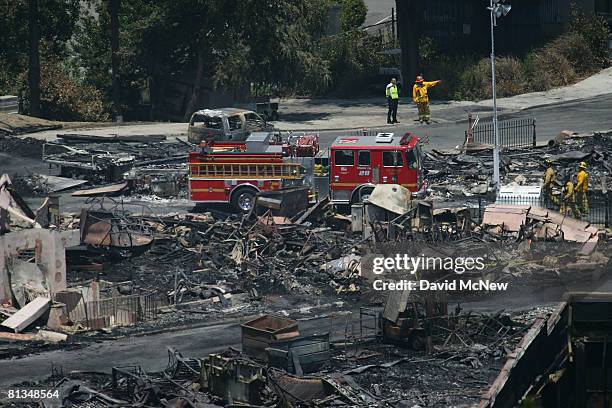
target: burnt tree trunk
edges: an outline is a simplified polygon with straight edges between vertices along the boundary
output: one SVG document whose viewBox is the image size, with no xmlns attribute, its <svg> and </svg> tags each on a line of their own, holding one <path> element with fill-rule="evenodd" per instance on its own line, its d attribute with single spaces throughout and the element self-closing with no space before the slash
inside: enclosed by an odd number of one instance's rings
<svg viewBox="0 0 612 408">
<path fill-rule="evenodd" d="M 184 117 L 185 121 L 189 120 L 191 115 L 196 109 L 197 104 L 199 99 L 203 81 L 204 77 L 205 63 L 204 51 L 201 47 L 197 53 L 197 64 L 196 73 L 193 86 L 192 93 L 186 108 Z"/>
<path fill-rule="evenodd" d="M 39 14 L 39 9 L 38 0 L 29 0 L 29 28 L 29 50 L 28 54 L 29 58 L 28 69 L 28 85 L 30 94 L 29 109 L 29 115 L 37 117 L 41 116 L 40 87 L 40 60 L 39 49 L 40 37 Z"/>
<path fill-rule="evenodd" d="M 397 28 L 401 51 L 401 67 L 404 91 L 406 94 L 409 85 L 418 73 L 419 54 L 418 49 L 418 42 L 422 28 L 420 24 L 422 17 L 420 13 L 422 9 L 420 0 L 396 0 L 397 22 Z"/>
<path fill-rule="evenodd" d="M 111 59 L 112 83 L 112 112 L 114 120 L 121 123 L 123 120 L 121 109 L 120 79 L 119 68 L 120 63 L 119 56 L 119 22 L 120 0 L 108 0 L 108 10 L 110 18 L 110 31 Z"/>
</svg>

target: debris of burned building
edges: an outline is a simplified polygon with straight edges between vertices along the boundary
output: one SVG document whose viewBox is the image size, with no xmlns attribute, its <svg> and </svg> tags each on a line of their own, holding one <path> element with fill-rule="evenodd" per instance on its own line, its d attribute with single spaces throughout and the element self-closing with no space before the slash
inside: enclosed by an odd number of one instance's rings
<svg viewBox="0 0 612 408">
<path fill-rule="evenodd" d="M 106 183 L 126 180 L 132 192 L 151 194 L 166 197 L 179 195 L 186 185 L 187 166 L 186 159 L 189 146 L 180 141 L 166 141 L 164 136 L 131 137 L 126 138 L 107 136 L 103 137 L 86 135 L 58 134 L 59 141 L 44 143 L 42 157 L 43 161 L 59 169 L 59 176 L 67 178 L 85 179 L 93 183 Z"/>
<path fill-rule="evenodd" d="M 564 178 L 576 174 L 577 164 L 584 160 L 589 164 L 590 184 L 594 191 L 606 191 L 612 169 L 612 131 L 602 131 L 589 134 L 577 134 L 570 132 L 562 132 L 558 138 L 547 143 L 533 147 L 505 147 L 501 155 L 501 173 L 503 185 L 530 185 L 537 186 L 541 184 L 542 175 L 545 169 L 544 160 L 549 159 L 553 162 L 560 186 Z M 425 154 L 424 170 L 428 188 L 434 199 L 446 201 L 479 195 L 485 195 L 492 191 L 491 179 L 493 172 L 493 164 L 490 145 L 467 145 L 461 148 L 447 150 L 433 149 Z"/>
</svg>

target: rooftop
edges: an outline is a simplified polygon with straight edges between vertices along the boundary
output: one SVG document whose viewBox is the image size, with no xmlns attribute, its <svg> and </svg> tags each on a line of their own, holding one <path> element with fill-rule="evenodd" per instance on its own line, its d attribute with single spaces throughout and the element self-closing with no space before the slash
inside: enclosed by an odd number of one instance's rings
<svg viewBox="0 0 612 408">
<path fill-rule="evenodd" d="M 368 146 L 369 147 L 383 148 L 388 147 L 396 147 L 403 146 L 411 148 L 415 146 L 418 140 L 419 139 L 410 133 L 407 139 L 408 143 L 400 143 L 405 136 L 391 133 L 362 136 L 341 136 L 335 139 L 331 147 L 334 148 L 348 148 L 348 149 Z M 381 135 L 393 135 L 388 138 L 382 137 L 378 137 Z"/>
</svg>

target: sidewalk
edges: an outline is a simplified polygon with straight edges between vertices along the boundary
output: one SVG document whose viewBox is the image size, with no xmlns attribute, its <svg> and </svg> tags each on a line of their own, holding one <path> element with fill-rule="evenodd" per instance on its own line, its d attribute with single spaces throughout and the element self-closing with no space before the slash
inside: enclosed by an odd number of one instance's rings
<svg viewBox="0 0 612 408">
<path fill-rule="evenodd" d="M 295 98 L 279 100 L 280 120 L 273 123 L 279 130 L 308 131 L 327 131 L 357 129 L 375 129 L 388 127 L 386 120 L 387 108 L 385 98 L 335 99 L 299 99 Z M 542 92 L 537 92 L 498 99 L 498 108 L 500 115 L 515 113 L 526 109 L 584 100 L 612 93 L 612 68 L 608 68 L 593 76 L 573 85 Z M 114 123 L 69 123 L 62 129 L 28 134 L 26 136 L 53 141 L 58 133 L 82 133 L 98 135 L 116 134 L 125 136 L 134 135 L 165 135 L 169 137 L 185 137 L 187 132 L 187 123 L 155 122 L 157 123 L 126 123 L 121 125 Z M 465 121 L 469 112 L 484 118 L 492 116 L 492 99 L 477 102 L 463 101 L 431 101 L 432 118 L 436 124 L 453 124 Z M 398 120 L 405 126 L 417 127 L 426 126 L 413 121 L 418 117 L 416 107 L 409 98 L 401 98 L 398 111 Z"/>
<path fill-rule="evenodd" d="M 370 128 L 383 128 L 388 126 L 386 122 L 387 106 L 384 98 L 362 98 L 358 99 L 283 99 L 279 101 L 280 120 L 274 123 L 280 130 L 315 131 Z M 542 92 L 537 92 L 497 99 L 499 114 L 514 113 L 526 109 L 582 100 L 612 93 L 612 68 L 608 68 L 595 75 L 573 85 Z M 432 117 L 439 123 L 454 123 L 466 120 L 469 112 L 477 113 L 482 117 L 492 116 L 492 99 L 477 102 L 465 101 L 431 101 Z M 415 125 L 414 119 L 418 117 L 416 107 L 409 98 L 400 98 L 398 113 L 398 119 L 406 124 Z"/>
</svg>

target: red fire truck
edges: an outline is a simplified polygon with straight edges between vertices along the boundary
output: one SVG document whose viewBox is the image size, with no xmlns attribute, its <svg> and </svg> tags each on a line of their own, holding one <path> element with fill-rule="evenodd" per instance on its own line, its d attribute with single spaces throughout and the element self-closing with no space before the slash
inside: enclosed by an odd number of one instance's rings
<svg viewBox="0 0 612 408">
<path fill-rule="evenodd" d="M 222 142 L 203 144 L 200 150 L 189 154 L 189 186 L 191 200 L 198 203 L 230 203 L 236 210 L 245 212 L 251 209 L 258 192 L 308 185 L 321 198 L 329 196 L 333 204 L 349 204 L 359 202 L 368 197 L 377 184 L 399 184 L 413 191 L 419 188 L 422 160 L 418 138 L 409 133 L 401 137 L 388 133 L 380 133 L 374 136 L 350 136 L 337 138 L 329 149 L 319 152 L 318 136 L 301 136 L 289 143 L 282 143 L 270 133 L 261 132 L 252 134 L 245 142 Z"/>
<path fill-rule="evenodd" d="M 230 203 L 236 210 L 246 212 L 252 208 L 257 193 L 308 184 L 315 155 L 319 149 L 317 136 L 309 135 L 298 137 L 290 143 L 284 143 L 277 137 L 280 135 L 270 132 L 255 132 L 242 142 L 217 142 L 203 143 L 198 151 L 189 153 L 189 187 L 191 200 L 198 203 Z"/>
<path fill-rule="evenodd" d="M 421 183 L 422 154 L 418 138 L 408 132 L 401 138 L 392 133 L 378 133 L 378 135 L 338 137 L 333 143 L 330 149 L 329 170 L 329 189 L 331 201 L 336 204 L 350 204 L 359 202 L 368 197 L 377 184 L 399 184 L 413 191 L 417 191 Z"/>
</svg>

